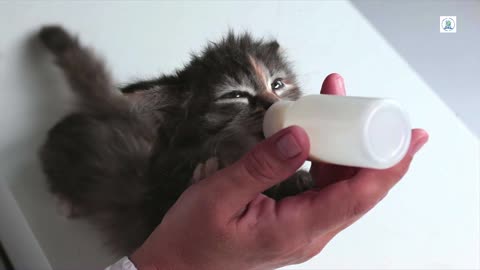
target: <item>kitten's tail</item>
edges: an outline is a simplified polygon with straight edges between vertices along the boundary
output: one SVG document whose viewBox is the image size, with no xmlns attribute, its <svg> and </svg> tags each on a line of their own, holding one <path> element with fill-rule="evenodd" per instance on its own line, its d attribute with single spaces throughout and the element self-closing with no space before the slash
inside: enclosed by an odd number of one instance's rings
<svg viewBox="0 0 480 270">
<path fill-rule="evenodd" d="M 81 103 L 88 108 L 94 107 L 95 110 L 102 109 L 113 109 L 111 108 L 121 109 L 125 108 L 127 104 L 126 100 L 117 89 L 113 86 L 109 72 L 107 71 L 103 62 L 89 49 L 81 45 L 77 38 L 72 36 L 64 29 L 60 26 L 53 25 L 42 27 L 38 34 L 40 41 L 54 54 L 56 63 L 63 71 L 72 89 L 80 98 Z"/>
<path fill-rule="evenodd" d="M 80 216 L 88 216 L 102 227 L 110 237 L 111 244 L 118 250 L 130 252 L 141 244 L 158 223 L 152 225 L 145 216 L 149 209 L 145 202 L 148 194 L 147 177 L 151 147 L 151 143 L 155 137 L 155 131 L 134 113 L 130 113 L 128 100 L 113 86 L 111 78 L 102 61 L 97 58 L 91 50 L 82 46 L 79 41 L 60 26 L 46 26 L 39 31 L 38 37 L 43 44 L 55 57 L 55 61 L 65 75 L 73 91 L 79 98 L 83 109 L 94 113 L 75 113 L 63 119 L 50 130 L 47 140 L 40 152 L 43 169 L 47 176 L 51 191 L 70 203 L 72 207 L 72 214 Z"/>
</svg>

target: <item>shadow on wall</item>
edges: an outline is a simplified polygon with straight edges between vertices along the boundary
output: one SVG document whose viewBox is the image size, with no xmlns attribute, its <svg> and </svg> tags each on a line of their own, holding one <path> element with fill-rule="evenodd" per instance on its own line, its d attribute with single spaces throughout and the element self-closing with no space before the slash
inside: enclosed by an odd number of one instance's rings
<svg viewBox="0 0 480 270">
<path fill-rule="evenodd" d="M 350 1 L 382 35 L 390 44 L 426 82 L 472 131 L 479 137 L 480 133 L 480 120 L 478 122 L 480 93 L 477 79 L 480 68 L 480 37 L 479 33 L 480 17 L 480 1 L 374 1 L 369 0 L 365 1 Z M 457 33 L 440 33 L 440 16 L 457 16 Z"/>
</svg>

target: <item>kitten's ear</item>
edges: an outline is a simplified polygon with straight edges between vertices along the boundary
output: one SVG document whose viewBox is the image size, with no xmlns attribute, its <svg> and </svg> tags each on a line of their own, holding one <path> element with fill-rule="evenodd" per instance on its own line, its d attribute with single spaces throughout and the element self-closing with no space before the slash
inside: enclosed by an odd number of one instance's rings
<svg viewBox="0 0 480 270">
<path fill-rule="evenodd" d="M 278 51 L 280 47 L 279 43 L 275 40 L 272 41 L 268 43 L 267 42 L 267 47 L 268 47 L 270 51 L 275 52 L 277 52 Z"/>
</svg>

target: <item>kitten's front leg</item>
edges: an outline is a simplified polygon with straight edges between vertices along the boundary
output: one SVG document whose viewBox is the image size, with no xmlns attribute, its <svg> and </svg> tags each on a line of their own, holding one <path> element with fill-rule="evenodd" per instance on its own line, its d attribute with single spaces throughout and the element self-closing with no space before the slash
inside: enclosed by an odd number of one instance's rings
<svg viewBox="0 0 480 270">
<path fill-rule="evenodd" d="M 314 187 L 314 182 L 312 177 L 308 171 L 302 170 L 296 171 L 296 173 L 277 185 L 264 192 L 266 195 L 276 200 L 279 200 L 285 197 L 296 195 L 300 193 L 310 189 Z"/>
<path fill-rule="evenodd" d="M 219 169 L 219 162 L 217 158 L 213 157 L 208 159 L 205 163 L 199 163 L 196 167 L 193 174 L 191 181 L 191 184 L 194 184 L 199 182 L 199 181 L 212 175 Z"/>
<path fill-rule="evenodd" d="M 279 184 L 271 188 L 263 193 L 274 199 L 279 200 L 285 197 L 292 196 L 300 193 L 309 189 L 313 188 L 314 182 L 309 172 L 304 170 L 300 170 Z M 212 175 L 220 169 L 219 161 L 217 157 L 213 157 L 208 159 L 205 163 L 199 163 L 195 169 L 190 183 L 193 184 L 197 183 L 201 180 L 206 178 Z"/>
</svg>

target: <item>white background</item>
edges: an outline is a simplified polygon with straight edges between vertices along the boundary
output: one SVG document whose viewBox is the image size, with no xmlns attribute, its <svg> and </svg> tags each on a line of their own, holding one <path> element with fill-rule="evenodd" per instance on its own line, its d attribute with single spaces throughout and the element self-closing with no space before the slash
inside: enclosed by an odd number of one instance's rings
<svg viewBox="0 0 480 270">
<path fill-rule="evenodd" d="M 395 49 L 438 95 L 475 134 L 480 138 L 480 122 L 478 118 L 479 113 L 480 89 L 477 78 L 480 67 L 480 10 L 480 1 L 474 0 L 467 0 L 457 1 L 453 0 L 391 1 L 381 3 L 375 0 L 351 1 L 355 6 Z M 434 23 L 443 15 L 456 16 L 456 24 L 457 32 L 451 35 L 439 34 L 440 23 Z"/>
<path fill-rule="evenodd" d="M 306 92 L 317 92 L 324 77 L 331 72 L 338 72 L 345 77 L 349 95 L 391 97 L 400 101 L 410 114 L 414 126 L 426 129 L 432 138 L 416 157 L 409 173 L 376 208 L 333 240 L 322 253 L 305 264 L 291 266 L 286 269 L 438 269 L 468 269 L 479 268 L 479 163 L 479 142 L 432 91 L 428 86 L 350 3 L 335 1 L 302 3 L 270 2 L 225 3 L 221 2 L 171 2 L 134 4 L 129 2 L 15 3 L 0 3 L 0 109 L 0 181 L 6 184 L 0 191 L 0 237 L 17 269 L 98 269 L 114 261 L 98 240 L 95 230 L 84 222 L 66 220 L 56 214 L 54 203 L 47 191 L 36 158 L 36 152 L 48 128 L 65 113 L 69 98 L 60 74 L 51 67 L 48 55 L 29 40 L 33 31 L 45 23 L 60 23 L 79 35 L 83 42 L 96 48 L 108 63 L 117 81 L 121 83 L 137 78 L 146 78 L 181 67 L 191 51 L 197 51 L 209 40 L 218 40 L 228 29 L 249 30 L 257 36 L 277 38 L 292 60 Z M 433 28 L 438 29 L 438 16 L 432 20 Z"/>
</svg>

